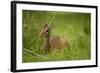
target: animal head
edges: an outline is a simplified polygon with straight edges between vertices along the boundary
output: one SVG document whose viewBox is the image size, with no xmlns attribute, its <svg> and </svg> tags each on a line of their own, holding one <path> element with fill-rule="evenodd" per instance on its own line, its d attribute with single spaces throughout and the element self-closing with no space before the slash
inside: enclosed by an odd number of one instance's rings
<svg viewBox="0 0 100 73">
<path fill-rule="evenodd" d="M 50 29 L 51 29 L 49 25 L 46 23 L 44 24 L 43 24 L 40 34 L 41 37 L 49 37 L 50 35 Z"/>
</svg>

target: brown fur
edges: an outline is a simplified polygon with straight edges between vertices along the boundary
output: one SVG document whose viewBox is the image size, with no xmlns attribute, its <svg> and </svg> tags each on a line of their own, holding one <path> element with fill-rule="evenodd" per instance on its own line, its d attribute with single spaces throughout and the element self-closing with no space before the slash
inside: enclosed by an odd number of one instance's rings
<svg viewBox="0 0 100 73">
<path fill-rule="evenodd" d="M 41 31 L 40 36 L 43 37 L 43 45 L 42 49 L 46 50 L 47 51 L 52 51 L 50 50 L 55 51 L 53 50 L 57 49 L 55 50 L 60 49 L 67 47 L 68 49 L 69 43 L 66 41 L 67 40 L 61 37 L 54 37 L 50 36 L 50 28 L 47 24 L 43 26 L 43 30 Z"/>
</svg>

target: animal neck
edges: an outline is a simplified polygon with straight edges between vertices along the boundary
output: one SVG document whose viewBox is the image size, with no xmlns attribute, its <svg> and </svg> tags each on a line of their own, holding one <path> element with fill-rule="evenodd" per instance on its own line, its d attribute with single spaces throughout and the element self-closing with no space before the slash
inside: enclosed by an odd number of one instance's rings
<svg viewBox="0 0 100 73">
<path fill-rule="evenodd" d="M 44 38 L 45 50 L 46 48 L 49 52 L 50 44 L 50 35 Z"/>
</svg>

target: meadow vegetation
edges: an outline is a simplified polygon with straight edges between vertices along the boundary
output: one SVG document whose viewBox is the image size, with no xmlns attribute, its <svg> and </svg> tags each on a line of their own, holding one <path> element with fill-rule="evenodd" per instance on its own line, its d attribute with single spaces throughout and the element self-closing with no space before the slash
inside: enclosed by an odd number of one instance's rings
<svg viewBox="0 0 100 73">
<path fill-rule="evenodd" d="M 88 13 L 83 13 L 67 12 L 56 12 L 50 11 L 52 12 L 44 11 L 37 11 L 27 10 L 23 10 L 22 13 L 22 17 L 23 23 L 22 21 L 23 29 L 23 37 L 22 35 L 23 41 L 23 49 L 27 49 L 34 53 L 41 55 L 42 56 L 36 56 L 29 53 L 23 50 L 22 53 L 22 59 L 23 63 L 32 62 L 36 62 L 53 61 L 59 61 L 76 60 L 86 60 L 91 58 L 91 22 L 91 15 Z M 42 24 L 45 22 L 49 23 L 47 24 L 53 23 L 52 26 L 51 32 L 51 36 L 56 36 L 63 37 L 69 41 L 70 47 L 68 48 L 63 48 L 63 50 L 61 51 L 53 52 L 45 54 L 41 51 L 41 47 L 43 42 L 43 40 L 40 36 L 39 38 L 39 34 L 42 29 Z"/>
</svg>

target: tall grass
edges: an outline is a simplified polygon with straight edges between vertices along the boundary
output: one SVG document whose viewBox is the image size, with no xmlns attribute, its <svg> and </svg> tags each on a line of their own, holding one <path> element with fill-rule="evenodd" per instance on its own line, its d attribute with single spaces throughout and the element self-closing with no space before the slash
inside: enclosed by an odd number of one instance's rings
<svg viewBox="0 0 100 73">
<path fill-rule="evenodd" d="M 24 10 L 22 11 L 23 25 L 23 48 L 27 49 L 34 53 L 36 53 L 42 56 L 44 57 L 42 57 L 33 55 L 29 53 L 24 51 L 23 49 L 22 54 L 22 60 L 24 63 L 29 62 L 39 62 L 50 61 L 54 61 L 71 60 L 83 60 L 90 59 L 91 57 L 91 41 L 90 43 L 91 37 L 91 33 L 90 29 L 91 25 L 90 26 L 91 19 L 90 21 L 91 15 L 88 13 L 83 13 L 67 12 L 55 12 L 39 11 Z M 42 29 L 42 24 L 45 22 L 49 23 L 53 23 L 52 26 L 51 32 L 51 36 L 58 36 L 63 37 L 67 39 L 70 45 L 70 48 L 65 48 L 61 51 L 52 52 L 47 54 L 44 54 L 42 50 L 41 52 L 41 48 L 43 41 L 43 39 L 39 37 L 39 34 Z"/>
</svg>

